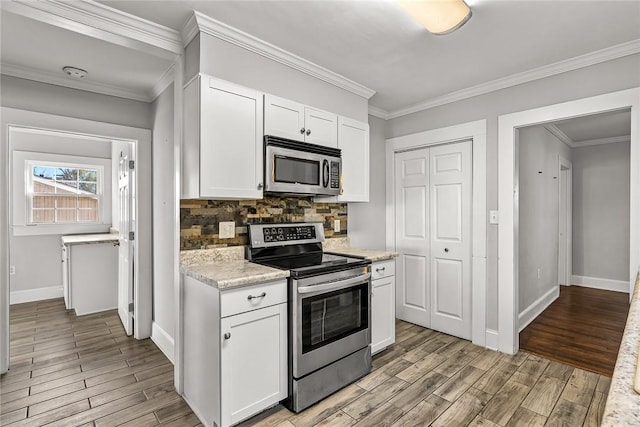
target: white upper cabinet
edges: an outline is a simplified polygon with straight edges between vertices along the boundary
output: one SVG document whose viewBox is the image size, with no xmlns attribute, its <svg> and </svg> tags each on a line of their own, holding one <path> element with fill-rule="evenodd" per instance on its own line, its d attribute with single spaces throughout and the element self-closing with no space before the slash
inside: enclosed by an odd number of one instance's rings
<svg viewBox="0 0 640 427">
<path fill-rule="evenodd" d="M 342 171 L 341 194 L 338 198 L 338 201 L 345 202 L 369 202 L 369 171 L 370 167 L 369 146 L 369 127 L 368 123 L 364 123 L 340 116 L 338 120 L 338 146 L 341 150 L 342 158 Z"/>
<path fill-rule="evenodd" d="M 264 135 L 269 135 L 278 136 L 290 139 L 304 141 L 304 135 L 305 131 L 304 126 L 305 117 L 304 110 L 304 105 L 285 99 L 269 95 L 265 95 L 264 113 L 265 121 Z"/>
<path fill-rule="evenodd" d="M 183 185 L 181 198 L 259 199 L 263 197 L 263 93 L 202 74 L 186 85 L 184 93 L 184 118 Z"/>
<path fill-rule="evenodd" d="M 264 124 L 264 134 L 286 138 L 319 145 L 337 147 L 337 115 L 332 113 L 316 109 L 296 102 L 270 95 L 265 95 Z"/>
<path fill-rule="evenodd" d="M 305 107 L 305 142 L 320 145 L 332 147 L 336 147 L 338 135 L 337 126 L 337 115 L 327 112 L 308 107 Z"/>
</svg>

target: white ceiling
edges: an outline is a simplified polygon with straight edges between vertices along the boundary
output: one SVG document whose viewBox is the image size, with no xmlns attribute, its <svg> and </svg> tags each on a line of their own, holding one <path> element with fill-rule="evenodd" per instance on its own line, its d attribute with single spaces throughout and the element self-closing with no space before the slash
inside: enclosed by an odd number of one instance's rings
<svg viewBox="0 0 640 427">
<path fill-rule="evenodd" d="M 479 84 L 640 38 L 640 1 L 585 0 L 567 1 L 471 0 L 473 16 L 460 30 L 445 36 L 433 36 L 416 23 L 392 1 L 337 1 L 315 0 L 293 1 L 125 1 L 102 1 L 102 3 L 178 30 L 182 27 L 192 10 L 196 10 L 327 68 L 376 91 L 369 104 L 390 112 Z"/>
<path fill-rule="evenodd" d="M 377 91 L 369 105 L 387 111 L 394 111 L 477 85 L 627 42 L 640 40 L 640 0 L 587 0 L 575 1 L 469 0 L 473 11 L 472 19 L 456 32 L 445 36 L 433 36 L 417 25 L 392 0 L 370 1 L 283 0 L 241 1 L 192 1 L 127 0 L 99 2 L 108 6 L 177 30 L 181 29 L 194 9 L 284 49 Z M 9 64 L 60 74 L 62 65 L 73 65 L 89 70 L 87 79 L 134 93 L 148 94 L 169 67 L 168 60 L 22 17 L 2 10 L 2 66 Z"/>
<path fill-rule="evenodd" d="M 589 145 L 593 143 L 620 140 L 628 140 L 631 132 L 631 115 L 629 109 L 625 110 L 609 112 L 569 119 L 552 123 L 571 140 L 574 146 Z"/>
<path fill-rule="evenodd" d="M 81 88 L 87 83 L 96 83 L 105 89 L 114 88 L 121 91 L 123 96 L 129 96 L 135 99 L 149 100 L 151 90 L 158 80 L 171 65 L 173 61 L 126 48 L 92 37 L 87 36 L 15 14 L 3 11 L 1 18 L 1 53 L 3 73 L 7 67 L 19 76 L 30 73 L 35 73 L 54 84 L 56 79 Z M 61 69 L 68 64 L 88 71 L 87 76 L 80 80 L 69 78 Z"/>
</svg>

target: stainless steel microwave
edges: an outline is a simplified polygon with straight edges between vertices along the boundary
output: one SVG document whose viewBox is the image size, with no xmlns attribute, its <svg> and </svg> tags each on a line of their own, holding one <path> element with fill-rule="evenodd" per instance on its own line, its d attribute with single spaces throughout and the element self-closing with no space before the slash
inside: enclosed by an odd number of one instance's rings
<svg viewBox="0 0 640 427">
<path fill-rule="evenodd" d="M 339 195 L 341 182 L 341 149 L 312 144 L 271 136 L 265 136 L 265 193 L 279 193 L 299 195 Z"/>
</svg>

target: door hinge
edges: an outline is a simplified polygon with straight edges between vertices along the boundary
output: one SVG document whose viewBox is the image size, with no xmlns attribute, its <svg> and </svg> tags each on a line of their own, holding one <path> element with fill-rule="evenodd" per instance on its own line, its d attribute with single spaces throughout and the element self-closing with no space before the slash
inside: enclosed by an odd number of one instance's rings
<svg viewBox="0 0 640 427">
<path fill-rule="evenodd" d="M 134 310 L 134 303 L 129 303 L 128 308 L 128 310 L 131 314 Z"/>
<path fill-rule="evenodd" d="M 129 163 L 129 169 L 132 170 L 133 170 L 135 166 L 135 162 L 134 160 L 130 160 Z"/>
<path fill-rule="evenodd" d="M 130 233 L 129 231 L 129 234 L 128 239 L 132 241 L 134 240 L 135 233 L 131 231 Z"/>
</svg>

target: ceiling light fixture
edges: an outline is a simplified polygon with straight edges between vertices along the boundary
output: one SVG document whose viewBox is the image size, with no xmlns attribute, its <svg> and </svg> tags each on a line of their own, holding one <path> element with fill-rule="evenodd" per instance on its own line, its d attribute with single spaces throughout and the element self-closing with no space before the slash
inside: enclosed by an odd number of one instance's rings
<svg viewBox="0 0 640 427">
<path fill-rule="evenodd" d="M 456 30 L 466 23 L 472 15 L 471 10 L 464 0 L 396 0 L 396 2 L 408 12 L 415 20 L 426 28 L 430 32 L 437 35 L 447 34 Z"/>
<path fill-rule="evenodd" d="M 80 79 L 85 77 L 87 75 L 87 71 L 76 67 L 70 66 L 65 66 L 61 69 L 70 77 Z"/>
</svg>

